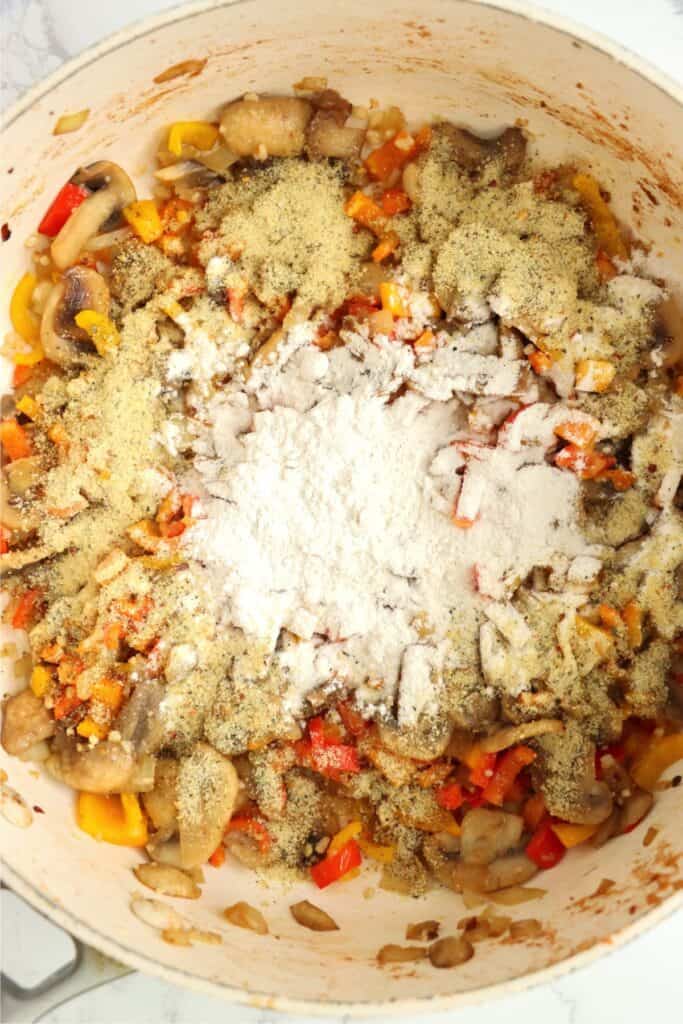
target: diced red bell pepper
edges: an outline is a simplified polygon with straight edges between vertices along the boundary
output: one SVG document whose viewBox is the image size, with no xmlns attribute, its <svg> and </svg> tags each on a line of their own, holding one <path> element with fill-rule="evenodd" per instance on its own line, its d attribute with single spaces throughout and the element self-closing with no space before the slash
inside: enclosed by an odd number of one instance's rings
<svg viewBox="0 0 683 1024">
<path fill-rule="evenodd" d="M 445 785 L 435 791 L 435 797 L 438 805 L 447 810 L 456 811 L 465 801 L 465 797 L 460 783 L 453 782 Z"/>
<path fill-rule="evenodd" d="M 352 839 L 346 843 L 335 853 L 326 857 L 311 868 L 311 875 L 318 888 L 322 889 L 338 880 L 362 863 L 362 857 L 360 848 L 356 840 Z"/>
<path fill-rule="evenodd" d="M 259 847 L 260 853 L 265 853 L 269 850 L 272 841 L 269 832 L 263 823 L 252 817 L 244 815 L 239 815 L 232 818 L 229 823 L 227 831 L 232 832 L 242 832 L 248 835 L 256 841 Z"/>
<path fill-rule="evenodd" d="M 491 780 L 495 771 L 497 758 L 496 753 L 486 753 L 478 751 L 474 754 L 469 756 L 466 762 L 470 769 L 470 780 L 473 785 L 481 789 L 485 789 Z"/>
<path fill-rule="evenodd" d="M 75 686 L 68 685 L 62 689 L 54 704 L 53 713 L 55 719 L 60 720 L 66 717 L 78 708 L 83 702 L 79 697 Z"/>
<path fill-rule="evenodd" d="M 8 552 L 9 548 L 9 533 L 0 525 L 0 554 L 4 554 Z"/>
<path fill-rule="evenodd" d="M 350 735 L 357 737 L 363 734 L 368 727 L 368 723 L 362 716 L 359 711 L 347 702 L 340 702 L 337 706 L 337 710 L 345 728 Z"/>
<path fill-rule="evenodd" d="M 11 626 L 15 629 L 26 629 L 31 625 L 35 615 L 36 609 L 42 595 L 42 590 L 35 588 L 27 590 L 23 593 L 12 615 L 11 622 Z"/>
<path fill-rule="evenodd" d="M 511 788 L 520 772 L 535 760 L 536 754 L 529 746 L 519 745 L 508 750 L 503 754 L 497 764 L 493 775 L 489 780 L 483 791 L 484 800 L 497 806 L 502 806 Z"/>
<path fill-rule="evenodd" d="M 378 310 L 379 306 L 379 299 L 372 296 L 353 296 L 345 302 L 343 309 L 346 315 L 360 319 L 367 318 Z"/>
<path fill-rule="evenodd" d="M 545 870 L 556 866 L 562 859 L 566 851 L 564 846 L 551 827 L 551 822 L 549 818 L 545 818 L 538 826 L 526 848 L 526 854 L 539 868 Z"/>
<path fill-rule="evenodd" d="M 225 861 L 225 849 L 221 842 L 208 859 L 208 863 L 217 868 L 223 865 Z"/>
<path fill-rule="evenodd" d="M 72 212 L 88 198 L 90 194 L 86 187 L 67 182 L 58 193 L 48 208 L 38 227 L 38 232 L 48 237 L 55 237 L 69 218 Z"/>
</svg>

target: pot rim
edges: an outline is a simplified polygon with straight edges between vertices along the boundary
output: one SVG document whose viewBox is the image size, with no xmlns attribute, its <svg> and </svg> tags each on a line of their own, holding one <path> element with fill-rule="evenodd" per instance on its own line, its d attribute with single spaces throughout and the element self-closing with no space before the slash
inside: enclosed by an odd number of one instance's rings
<svg viewBox="0 0 683 1024">
<path fill-rule="evenodd" d="M 351 1002 L 295 999 L 250 991 L 203 978 L 177 967 L 169 967 L 151 957 L 133 950 L 86 924 L 71 912 L 50 899 L 3 859 L 0 863 L 4 882 L 39 911 L 80 940 L 132 968 L 199 992 L 220 997 L 232 1003 L 293 1014 L 368 1017 L 392 1010 L 402 1014 L 435 1012 L 466 1007 L 534 988 L 573 973 L 584 966 L 621 947 L 653 928 L 683 906 L 683 891 L 675 892 L 631 924 L 627 925 L 583 952 L 573 954 L 550 966 L 515 978 L 457 994 Z M 159 14 L 140 19 L 86 49 L 30 88 L 0 116 L 0 131 L 7 129 L 50 91 L 105 55 L 170 24 L 194 18 L 214 9 L 242 6 L 253 0 L 194 0 Z M 642 57 L 599 32 L 523 0 L 458 0 L 462 3 L 500 10 L 554 29 L 587 45 L 639 75 L 658 88 L 683 107 L 683 85 Z"/>
</svg>

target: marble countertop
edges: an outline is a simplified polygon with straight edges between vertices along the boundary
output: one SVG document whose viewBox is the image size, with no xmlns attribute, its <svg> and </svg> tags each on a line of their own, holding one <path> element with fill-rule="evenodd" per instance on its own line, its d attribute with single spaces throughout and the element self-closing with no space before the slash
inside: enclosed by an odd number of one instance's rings
<svg viewBox="0 0 683 1024">
<path fill-rule="evenodd" d="M 567 978 L 487 1006 L 465 1010 L 458 1015 L 458 1024 L 502 1024 L 512 1018 L 531 1024 L 633 1024 L 654 1017 L 680 1021 L 683 1007 L 683 972 L 680 965 L 683 942 L 683 913 L 678 914 L 620 951 Z M 0 108 L 5 108 L 35 82 L 86 47 L 135 20 L 175 7 L 178 0 L 122 0 L 85 4 L 69 0 L 0 0 Z M 46 1024 L 246 1024 L 273 1024 L 278 1021 L 299 1024 L 297 1020 L 262 1011 L 230 1006 L 223 1002 L 178 989 L 152 978 L 132 974 L 68 1002 L 40 1019 Z M 683 80 L 683 0 L 648 0 L 647 4 L 626 0 L 547 0 L 540 5 L 595 28 L 640 54 L 673 77 Z M 421 1017 L 425 1024 L 446 1024 L 447 1014 Z M 12 939 L 32 949 L 30 932 L 19 936 L 13 930 Z"/>
</svg>

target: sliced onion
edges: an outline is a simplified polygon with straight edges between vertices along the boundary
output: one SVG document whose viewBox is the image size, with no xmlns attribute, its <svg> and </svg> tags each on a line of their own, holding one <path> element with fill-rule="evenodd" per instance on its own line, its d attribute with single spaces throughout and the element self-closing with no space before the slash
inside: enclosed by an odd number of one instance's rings
<svg viewBox="0 0 683 1024">
<path fill-rule="evenodd" d="M 178 63 L 171 66 L 153 78 L 153 81 L 157 84 L 162 84 L 181 76 L 186 76 L 193 77 L 201 73 L 207 62 L 207 58 L 202 59 L 189 59 Z"/>
<path fill-rule="evenodd" d="M 76 113 L 64 115 L 60 116 L 53 129 L 53 135 L 57 136 L 79 130 L 88 118 L 90 113 L 90 109 L 86 108 Z"/>
<path fill-rule="evenodd" d="M 119 245 L 126 241 L 132 236 L 132 230 L 128 227 L 123 227 L 118 229 L 95 236 L 89 240 L 84 249 L 90 251 L 97 251 Z"/>
<path fill-rule="evenodd" d="M 510 937 L 514 940 L 519 940 L 539 937 L 543 930 L 541 922 L 536 919 L 531 918 L 529 919 L 523 919 L 513 922 L 510 926 Z"/>
<path fill-rule="evenodd" d="M 380 965 L 395 963 L 415 962 L 426 958 L 427 954 L 427 949 L 421 947 L 411 946 L 406 947 L 393 944 L 387 944 L 378 951 L 376 959 Z"/>
<path fill-rule="evenodd" d="M 202 170 L 202 166 L 194 160 L 183 160 L 160 169 L 154 172 L 155 179 L 165 183 L 175 182 L 187 177 L 191 174 Z"/>
<path fill-rule="evenodd" d="M 480 741 L 479 746 L 482 751 L 488 753 L 495 753 L 539 735 L 552 734 L 557 734 L 564 731 L 563 723 L 556 719 L 540 719 L 534 721 L 504 728 Z"/>
<path fill-rule="evenodd" d="M 514 906 L 541 898 L 547 894 L 547 890 L 540 888 L 517 886 L 510 887 L 487 895 L 488 899 L 496 904 L 508 906 Z"/>
</svg>

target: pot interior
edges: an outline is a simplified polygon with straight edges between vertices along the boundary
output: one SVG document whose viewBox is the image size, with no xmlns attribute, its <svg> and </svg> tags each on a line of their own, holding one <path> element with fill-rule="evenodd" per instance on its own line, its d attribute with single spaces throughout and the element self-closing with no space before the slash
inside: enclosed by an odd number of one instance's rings
<svg viewBox="0 0 683 1024">
<path fill-rule="evenodd" d="M 142 186 L 163 128 L 172 120 L 212 119 L 224 102 L 248 91 L 287 91 L 304 75 L 320 75 L 355 103 L 366 104 L 371 97 L 401 106 L 410 120 L 438 114 L 486 134 L 518 121 L 547 162 L 580 161 L 611 191 L 615 211 L 651 248 L 651 261 L 679 292 L 683 284 L 683 112 L 682 102 L 602 49 L 525 15 L 465 0 L 426 0 L 418 11 L 404 0 L 388 0 L 369 8 L 358 0 L 321 10 L 308 0 L 291 7 L 264 0 L 204 6 L 136 28 L 77 61 L 15 113 L 5 131 L 0 169 L 3 185 L 2 220 L 13 232 L 2 248 L 0 314 L 5 326 L 11 290 L 26 266 L 25 239 L 33 232 L 46 201 L 80 164 L 107 157 L 124 165 Z M 643 847 L 643 827 L 598 851 L 579 850 L 533 884 L 548 888 L 544 898 L 500 913 L 540 919 L 543 935 L 532 942 L 486 942 L 472 961 L 454 971 L 435 971 L 427 963 L 378 968 L 374 956 L 383 943 L 404 941 L 406 923 L 432 918 L 443 920 L 446 935 L 467 912 L 458 896 L 439 889 L 416 901 L 380 890 L 370 868 L 355 880 L 314 895 L 308 885 L 287 889 L 264 885 L 238 864 L 208 871 L 202 899 L 178 909 L 197 926 L 222 933 L 223 945 L 170 946 L 129 912 L 130 896 L 139 888 L 130 870 L 138 854 L 92 841 L 75 827 L 71 793 L 0 751 L 0 765 L 34 811 L 32 827 L 21 831 L 0 818 L 3 851 L 14 885 L 93 944 L 142 969 L 164 971 L 175 982 L 209 986 L 261 1004 L 284 1006 L 305 1003 L 365 1005 L 449 997 L 450 1006 L 483 990 L 561 963 L 577 953 L 608 948 L 615 936 L 656 914 L 659 904 L 682 904 L 683 894 L 673 891 L 683 853 L 683 820 L 680 790 L 661 792 L 647 824 L 658 831 L 652 844 Z M 264 937 L 230 927 L 220 916 L 221 909 L 242 898 L 263 909 L 272 933 Z M 287 909 L 292 902 L 309 897 L 331 913 L 340 931 L 319 935 L 296 926 Z M 56 137 L 51 134 L 57 115 L 88 107 L 92 112 L 77 134 Z M 199 75 L 155 84 L 154 76 L 189 57 L 208 61 Z M 12 665 L 18 655 L 4 648 L 5 690 L 17 688 Z M 594 895 L 604 878 L 616 883 L 606 895 Z M 16 645 L 22 639 L 9 631 L 3 639 Z"/>
</svg>

